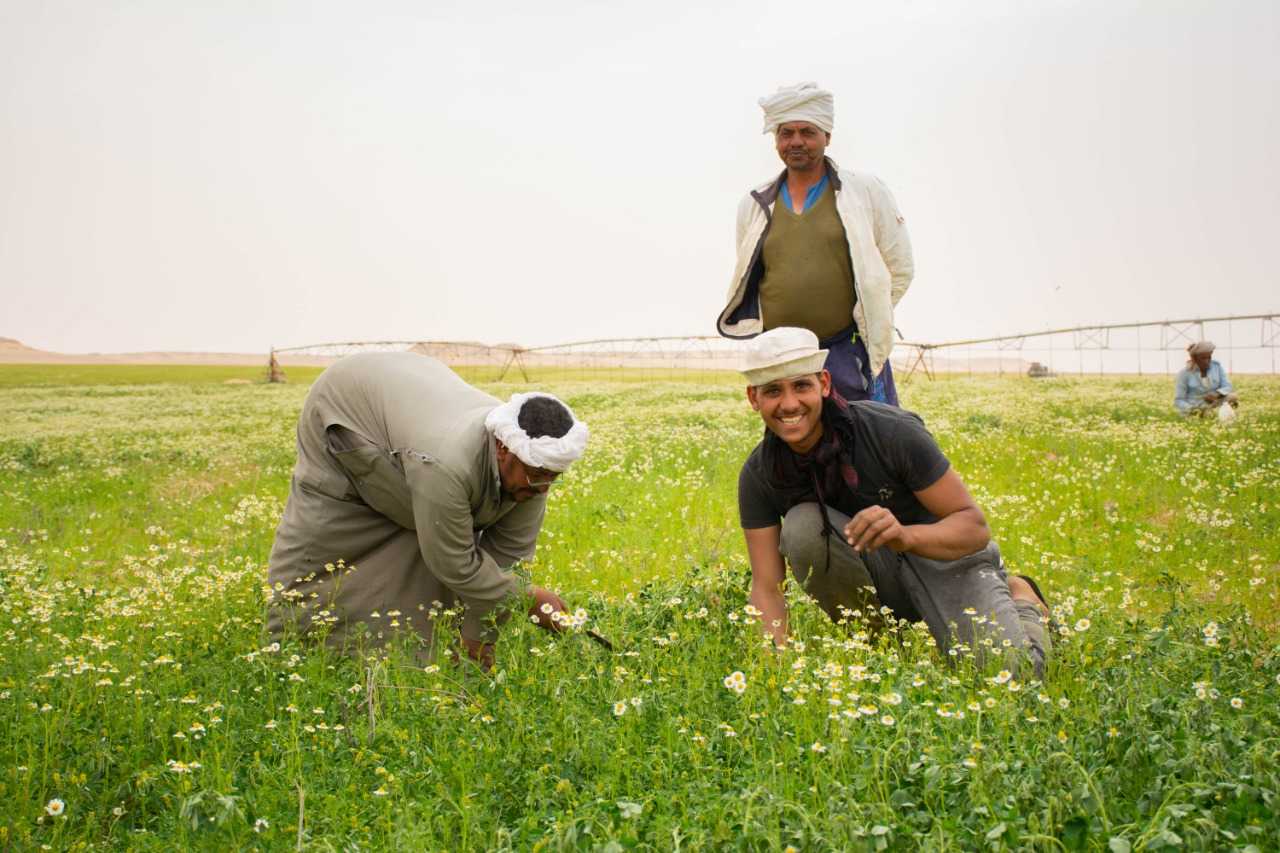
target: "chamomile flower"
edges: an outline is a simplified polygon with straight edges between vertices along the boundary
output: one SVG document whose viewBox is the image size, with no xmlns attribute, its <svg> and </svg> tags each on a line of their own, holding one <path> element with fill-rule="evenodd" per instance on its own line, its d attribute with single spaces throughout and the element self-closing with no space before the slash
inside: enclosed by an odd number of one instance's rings
<svg viewBox="0 0 1280 853">
<path fill-rule="evenodd" d="M 723 683 L 725 687 L 740 695 L 744 692 L 747 686 L 746 680 L 744 674 L 740 671 L 734 671 L 723 679 Z"/>
<path fill-rule="evenodd" d="M 45 806 L 45 813 L 53 817 L 59 817 L 65 812 L 65 804 L 63 800 L 59 798 L 51 798 Z"/>
</svg>

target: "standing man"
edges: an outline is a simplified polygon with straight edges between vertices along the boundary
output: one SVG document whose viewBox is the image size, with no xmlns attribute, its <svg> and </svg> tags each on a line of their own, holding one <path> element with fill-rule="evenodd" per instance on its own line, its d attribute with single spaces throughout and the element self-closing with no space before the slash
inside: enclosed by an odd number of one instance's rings
<svg viewBox="0 0 1280 853">
<path fill-rule="evenodd" d="M 788 613 L 782 589 L 788 563 L 797 581 L 835 621 L 844 611 L 890 609 L 896 619 L 925 622 L 941 650 L 947 651 L 958 640 L 983 659 L 988 645 L 1008 649 L 1015 659 L 1025 655 L 1040 676 L 1051 644 L 1045 626 L 1049 613 L 1033 581 L 1007 575 L 983 514 L 918 415 L 872 401 L 845 402 L 832 393 L 826 353 L 810 330 L 782 327 L 754 338 L 747 355 L 747 398 L 765 423 L 766 432 L 741 469 L 738 491 L 740 516 L 752 572 L 750 599 L 776 644 L 786 642 Z"/>
<path fill-rule="evenodd" d="M 529 614 L 550 630 L 556 627 L 550 615 L 565 608 L 557 594 L 522 582 L 508 568 L 533 555 L 550 485 L 584 452 L 589 431 L 559 399 L 547 394 L 516 394 L 506 404 L 468 385 L 437 359 L 403 352 L 357 354 L 336 362 L 316 380 L 302 408 L 297 433 L 297 460 L 288 501 L 270 556 L 269 579 L 273 592 L 267 627 L 278 638 L 289 624 L 304 632 L 320 627 L 330 645 L 340 647 L 357 639 L 356 627 L 364 622 L 377 646 L 397 631 L 414 630 L 430 646 L 434 614 L 460 603 L 464 610 L 460 633 L 469 656 L 487 668 L 492 665 L 496 629 L 513 597 L 525 592 L 534 598 Z"/>
<path fill-rule="evenodd" d="M 764 132 L 773 134 L 776 149 L 786 168 L 782 174 L 753 190 L 740 202 L 737 219 L 737 261 L 726 304 L 717 321 L 721 336 L 746 339 L 767 330 L 784 326 L 810 329 L 830 354 L 825 365 L 839 394 L 849 401 L 870 399 L 897 406 L 898 400 L 889 359 L 894 344 L 894 308 L 912 282 L 914 270 L 911 246 L 904 220 L 887 186 L 872 174 L 842 170 L 824 154 L 833 134 L 833 96 L 813 83 L 801 83 L 759 101 L 764 113 Z"/>
<path fill-rule="evenodd" d="M 1185 416 L 1201 416 L 1214 412 L 1226 403 L 1233 409 L 1238 408 L 1238 398 L 1221 364 L 1212 358 L 1215 346 L 1211 341 L 1203 340 L 1188 346 L 1189 361 L 1175 379 L 1175 395 L 1174 404 L 1179 413 Z"/>
</svg>

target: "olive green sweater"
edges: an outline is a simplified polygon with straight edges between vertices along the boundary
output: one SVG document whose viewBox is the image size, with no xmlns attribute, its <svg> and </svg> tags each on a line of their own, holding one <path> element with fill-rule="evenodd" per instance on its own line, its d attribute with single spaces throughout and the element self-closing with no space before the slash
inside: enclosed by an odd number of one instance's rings
<svg viewBox="0 0 1280 853">
<path fill-rule="evenodd" d="M 855 299 L 853 275 L 846 235 L 837 213 L 832 189 L 827 187 L 812 208 L 802 214 L 796 214 L 779 200 L 774 206 L 772 219 L 763 245 L 764 276 L 760 284 L 761 307 L 765 329 L 789 326 L 810 329 L 821 339 L 828 337 L 849 326 Z"/>
</svg>

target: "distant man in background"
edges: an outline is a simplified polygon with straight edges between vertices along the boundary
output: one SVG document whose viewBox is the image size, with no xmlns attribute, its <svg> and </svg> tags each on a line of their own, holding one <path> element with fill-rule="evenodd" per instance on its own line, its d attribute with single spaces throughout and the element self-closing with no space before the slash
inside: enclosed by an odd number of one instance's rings
<svg viewBox="0 0 1280 853">
<path fill-rule="evenodd" d="M 368 353 L 347 357 L 330 366 L 315 382 L 303 406 L 297 430 L 297 458 L 289 498 L 270 556 L 269 582 L 274 592 L 267 627 L 277 639 L 290 624 L 304 632 L 320 625 L 329 644 L 339 648 L 357 640 L 362 622 L 377 646 L 399 631 L 414 631 L 426 641 L 424 652 L 429 654 L 434 612 L 462 604 L 461 638 L 469 656 L 487 668 L 493 664 L 496 629 L 512 599 L 524 592 L 534 599 L 528 613 L 548 630 L 557 627 L 550 615 L 566 608 L 556 593 L 524 583 L 508 568 L 533 555 L 550 485 L 584 452 L 589 431 L 562 402 L 549 394 L 515 394 L 506 404 L 468 385 L 440 361 L 413 353 Z"/>
<path fill-rule="evenodd" d="M 747 338 L 777 327 L 798 327 L 812 330 L 829 353 L 826 367 L 839 394 L 848 401 L 869 399 L 897 406 L 898 400 L 889 358 L 893 347 L 894 308 L 912 282 L 914 271 L 911 245 L 904 221 L 888 188 L 873 174 L 842 170 L 824 154 L 833 134 L 833 96 L 813 83 L 800 83 L 759 101 L 764 113 L 764 131 L 771 134 L 786 171 L 751 191 L 739 205 L 737 219 L 737 260 L 727 302 L 718 319 L 718 330 L 724 337 Z"/>
<path fill-rule="evenodd" d="M 1212 413 L 1225 404 L 1234 409 L 1238 407 L 1238 398 L 1221 364 L 1211 357 L 1216 347 L 1211 341 L 1203 340 L 1188 347 L 1189 359 L 1185 367 L 1176 377 L 1174 404 L 1179 413 L 1185 416 L 1201 416 Z"/>
<path fill-rule="evenodd" d="M 823 366 L 828 357 L 810 330 L 784 327 L 768 331 L 752 341 L 747 356 L 747 398 L 766 426 L 763 439 L 741 468 L 738 490 L 739 510 L 751 568 L 750 600 L 777 645 L 787 641 L 789 615 L 782 589 L 788 563 L 797 581 L 835 622 L 850 611 L 859 611 L 875 626 L 880 606 L 889 607 L 895 619 L 924 622 L 944 652 L 961 641 L 982 660 L 992 653 L 1011 656 L 1011 670 L 1026 658 L 1039 676 L 1049 652 L 1048 611 L 1035 583 L 1024 576 L 1008 576 L 982 512 L 918 415 L 873 401 L 845 402 L 832 392 L 830 373 Z"/>
</svg>

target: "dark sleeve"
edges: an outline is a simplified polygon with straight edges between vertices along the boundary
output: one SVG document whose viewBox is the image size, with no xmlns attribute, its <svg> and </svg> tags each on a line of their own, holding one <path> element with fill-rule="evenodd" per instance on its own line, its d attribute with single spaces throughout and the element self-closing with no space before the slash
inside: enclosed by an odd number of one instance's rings
<svg viewBox="0 0 1280 853">
<path fill-rule="evenodd" d="M 741 527 L 745 529 L 756 529 L 776 526 L 781 523 L 781 516 L 775 503 L 776 494 L 762 480 L 756 464 L 758 450 L 750 456 L 741 469 L 738 484 L 738 501 Z"/>
<path fill-rule="evenodd" d="M 918 415 L 903 410 L 898 423 L 893 425 L 893 438 L 885 445 L 893 449 L 894 474 L 913 492 L 918 492 L 935 484 L 950 467 L 949 461 Z"/>
</svg>

